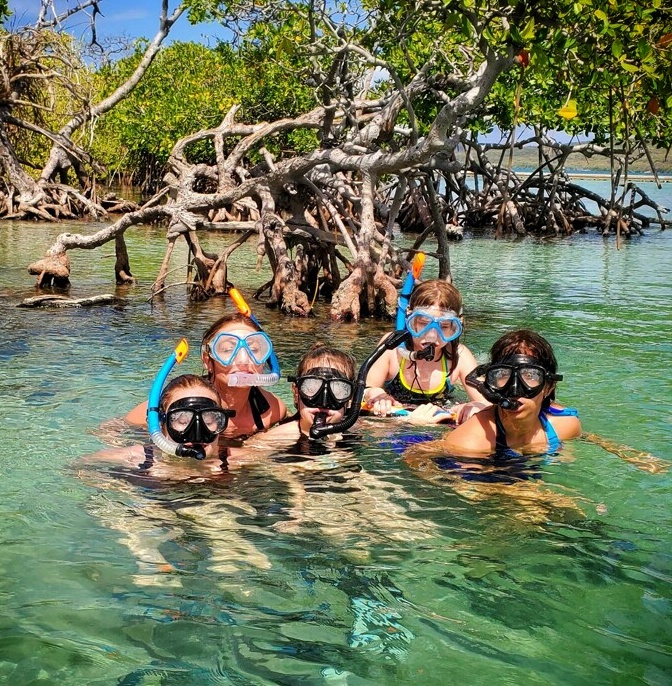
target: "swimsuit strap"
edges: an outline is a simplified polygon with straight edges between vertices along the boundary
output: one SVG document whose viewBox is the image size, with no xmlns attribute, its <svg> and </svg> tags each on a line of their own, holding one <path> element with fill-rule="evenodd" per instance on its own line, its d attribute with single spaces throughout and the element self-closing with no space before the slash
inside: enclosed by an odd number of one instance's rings
<svg viewBox="0 0 672 686">
<path fill-rule="evenodd" d="M 557 416 L 579 416 L 578 409 L 569 407 L 563 408 L 549 406 L 545 411 L 546 415 Z"/>
<path fill-rule="evenodd" d="M 501 453 L 510 451 L 507 443 L 505 426 L 504 428 L 497 405 L 495 409 L 496 439 L 495 450 L 497 453 Z"/>
<path fill-rule="evenodd" d="M 555 430 L 547 416 L 546 412 L 542 411 L 539 415 L 539 418 L 546 435 L 548 443 L 548 453 L 556 453 L 562 446 L 561 442 Z"/>
<path fill-rule="evenodd" d="M 257 429 L 261 431 L 266 428 L 263 421 L 262 415 L 270 410 L 270 404 L 258 387 L 252 386 L 250 389 L 249 398 L 249 402 L 253 419 Z"/>
<path fill-rule="evenodd" d="M 143 450 L 145 458 L 144 462 L 138 465 L 138 469 L 144 471 L 148 471 L 153 466 L 154 462 L 154 445 L 150 443 L 143 446 Z"/>
</svg>

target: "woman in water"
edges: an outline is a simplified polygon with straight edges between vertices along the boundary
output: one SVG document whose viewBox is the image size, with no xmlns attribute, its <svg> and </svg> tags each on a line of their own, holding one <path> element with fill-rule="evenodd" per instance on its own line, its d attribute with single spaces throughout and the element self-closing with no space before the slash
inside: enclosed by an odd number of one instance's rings
<svg viewBox="0 0 672 686">
<path fill-rule="evenodd" d="M 259 385 L 234 385 L 231 381 L 240 376 L 263 377 L 263 368 L 273 351 L 271 341 L 258 324 L 243 314 L 238 313 L 222 316 L 205 333 L 202 340 L 201 355 L 207 378 L 214 386 L 226 407 L 235 411 L 235 415 L 222 435 L 227 438 L 241 438 L 269 428 L 284 418 L 288 412 L 284 402 L 272 393 Z M 131 425 L 142 425 L 146 422 L 147 402 L 137 405 L 124 419 Z"/>
<path fill-rule="evenodd" d="M 561 441 L 578 437 L 582 431 L 576 410 L 560 407 L 554 403 L 556 383 L 563 378 L 557 372 L 557 361 L 550 343 L 540 335 L 530 330 L 521 329 L 505 334 L 496 341 L 490 352 L 490 362 L 475 369 L 467 379 L 467 383 L 475 385 L 493 405 L 475 414 L 441 440 L 431 442 L 434 447 L 454 455 L 488 455 L 493 453 L 508 454 L 535 452 L 555 452 L 559 449 Z M 422 449 L 431 449 L 431 445 L 425 444 Z"/>
<path fill-rule="evenodd" d="M 406 327 L 412 337 L 413 347 L 410 351 L 402 346 L 385 352 L 372 366 L 366 381 L 367 386 L 364 398 L 368 409 L 377 415 L 386 416 L 399 407 L 413 406 L 417 408 L 408 418 L 416 423 L 438 423 L 455 416 L 441 411 L 452 399 L 456 382 L 461 383 L 471 401 L 484 402 L 480 407 L 486 406 L 483 396 L 476 389 L 465 386 L 466 375 L 477 366 L 477 361 L 469 349 L 458 341 L 462 330 L 462 301 L 459 291 L 449 283 L 438 279 L 421 282 L 412 292 L 406 318 Z"/>
</svg>

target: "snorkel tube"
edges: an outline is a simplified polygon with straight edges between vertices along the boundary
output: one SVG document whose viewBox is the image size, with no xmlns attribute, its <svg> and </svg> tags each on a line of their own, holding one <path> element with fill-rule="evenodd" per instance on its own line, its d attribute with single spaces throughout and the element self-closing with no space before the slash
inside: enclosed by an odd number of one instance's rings
<svg viewBox="0 0 672 686">
<path fill-rule="evenodd" d="M 163 434 L 161 430 L 159 413 L 162 390 L 165 382 L 170 372 L 176 363 L 181 363 L 188 353 L 189 347 L 186 339 L 182 339 L 173 352 L 165 362 L 155 378 L 149 393 L 147 416 L 148 428 L 152 442 L 162 451 L 167 454 L 183 457 L 190 457 L 200 460 L 205 459 L 205 452 L 203 446 L 187 446 L 175 442 Z"/>
<path fill-rule="evenodd" d="M 255 374 L 240 372 L 233 373 L 228 376 L 228 385 L 232 387 L 255 386 L 267 386 L 275 384 L 280 380 L 280 366 L 276 355 L 271 345 L 271 353 L 269 360 L 271 372 L 266 374 Z M 261 324 L 253 314 L 249 306 L 239 291 L 231 285 L 228 292 L 233 302 L 240 313 L 249 318 L 263 331 Z"/>
<path fill-rule="evenodd" d="M 416 281 L 419 280 L 425 261 L 426 255 L 422 252 L 417 252 L 411 264 L 411 269 L 408 273 L 400 291 L 396 316 L 396 330 L 398 331 L 406 329 L 406 318 L 412 292 Z M 435 353 L 435 349 L 433 345 L 428 346 L 422 350 L 418 351 L 410 350 L 405 344 L 400 346 L 400 352 L 403 357 L 412 361 L 419 359 L 433 359 Z"/>
<path fill-rule="evenodd" d="M 315 422 L 308 432 L 311 438 L 318 439 L 333 433 L 341 433 L 353 426 L 359 416 L 366 387 L 366 378 L 371 367 L 375 362 L 386 351 L 397 347 L 404 343 L 411 343 L 411 334 L 405 329 L 392 332 L 384 341 L 382 341 L 378 346 L 362 364 L 358 373 L 350 408 L 341 421 L 333 424 L 325 424 L 325 417 L 320 418 L 320 414 L 316 415 Z"/>
<path fill-rule="evenodd" d="M 417 252 L 411 264 L 411 269 L 408 273 L 401 289 L 398 301 L 398 306 L 396 316 L 396 331 L 403 330 L 405 326 L 407 310 L 409 306 L 410 299 L 415 283 L 419 278 L 423 268 L 426 255 L 422 252 Z"/>
</svg>

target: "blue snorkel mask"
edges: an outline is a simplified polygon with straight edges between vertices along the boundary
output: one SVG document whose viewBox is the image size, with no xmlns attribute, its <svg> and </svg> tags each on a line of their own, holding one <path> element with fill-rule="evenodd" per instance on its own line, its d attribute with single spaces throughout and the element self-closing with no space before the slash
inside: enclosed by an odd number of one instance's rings
<svg viewBox="0 0 672 686">
<path fill-rule="evenodd" d="M 420 338 L 424 337 L 431 331 L 435 332 L 439 339 L 443 344 L 447 344 L 456 339 L 462 334 L 462 324 L 460 318 L 455 312 L 447 311 L 443 314 L 439 316 L 435 316 L 431 313 L 421 308 L 416 308 L 406 317 L 405 327 L 414 338 Z"/>
</svg>

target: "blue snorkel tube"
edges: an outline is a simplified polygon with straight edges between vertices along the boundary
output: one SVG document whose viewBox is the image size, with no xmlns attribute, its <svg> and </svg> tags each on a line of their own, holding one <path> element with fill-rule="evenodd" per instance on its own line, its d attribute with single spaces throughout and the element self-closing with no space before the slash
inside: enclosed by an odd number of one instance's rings
<svg viewBox="0 0 672 686">
<path fill-rule="evenodd" d="M 422 252 L 417 252 L 414 258 L 399 295 L 395 326 L 397 331 L 407 330 L 406 324 L 407 312 L 410 302 L 410 298 L 416 282 L 419 278 L 423 268 L 426 255 Z M 399 347 L 401 355 L 408 359 L 431 359 L 434 354 L 434 346 L 428 346 L 425 352 L 408 350 L 408 346 L 403 342 Z"/>
<path fill-rule="evenodd" d="M 270 373 L 264 374 L 235 373 L 228 376 L 228 385 L 232 387 L 253 386 L 267 386 L 272 385 L 278 382 L 280 378 L 280 366 L 271 342 L 271 353 L 269 357 Z M 244 299 L 241 293 L 234 287 L 230 285 L 228 293 L 240 313 L 249 318 L 263 331 L 263 328 L 258 320 L 253 314 L 250 307 Z"/>
<path fill-rule="evenodd" d="M 155 378 L 149 393 L 147 416 L 148 429 L 152 442 L 162 451 L 167 454 L 184 457 L 190 457 L 200 460 L 205 459 L 205 452 L 202 446 L 187 446 L 175 442 L 163 434 L 160 423 L 160 403 L 163 387 L 168 376 L 175 364 L 181 362 L 187 356 L 189 348 L 187 340 L 182 338 L 173 352 L 165 362 Z"/>
<path fill-rule="evenodd" d="M 396 330 L 401 330 L 405 329 L 406 317 L 412 292 L 415 285 L 415 281 L 419 279 L 425 260 L 425 254 L 421 252 L 417 252 L 412 262 L 411 267 L 402 286 L 398 301 L 398 306 L 396 316 Z"/>
</svg>

